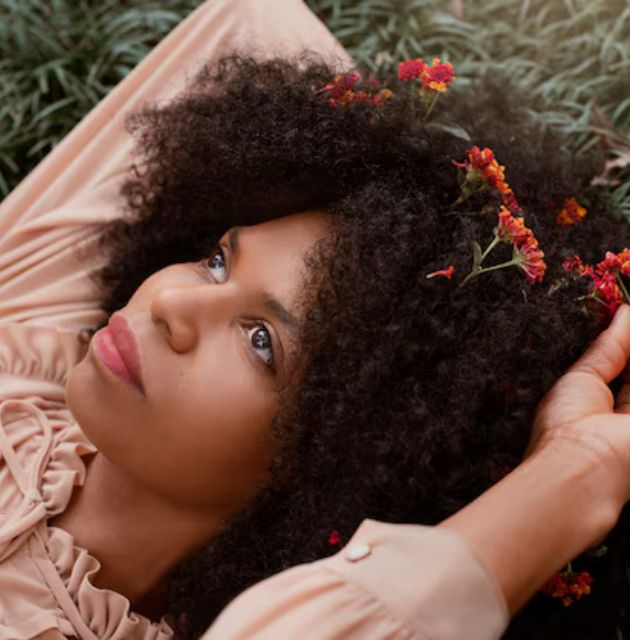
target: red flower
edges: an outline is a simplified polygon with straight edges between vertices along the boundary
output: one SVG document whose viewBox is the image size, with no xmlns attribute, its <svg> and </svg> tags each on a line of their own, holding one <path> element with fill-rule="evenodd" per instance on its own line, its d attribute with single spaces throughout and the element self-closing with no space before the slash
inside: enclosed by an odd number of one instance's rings
<svg viewBox="0 0 630 640">
<path fill-rule="evenodd" d="M 421 88 L 430 93 L 443 92 L 450 86 L 455 78 L 453 65 L 450 62 L 442 63 L 439 58 L 434 58 L 431 67 L 420 58 L 404 60 L 399 64 L 398 71 L 399 79 L 405 82 L 417 80 L 421 81 Z"/>
<path fill-rule="evenodd" d="M 580 276 L 594 277 L 594 269 L 589 265 L 584 265 L 580 257 L 576 255 L 566 256 L 562 264 L 562 268 L 567 272 L 573 272 Z"/>
<path fill-rule="evenodd" d="M 421 78 L 422 74 L 428 66 L 422 59 L 418 58 L 416 59 L 409 59 L 400 63 L 398 69 L 398 76 L 402 81 L 407 82 Z"/>
<path fill-rule="evenodd" d="M 621 264 L 618 255 L 613 253 L 614 252 L 606 251 L 604 260 L 600 262 L 596 265 L 596 274 L 603 275 L 607 273 L 613 273 L 620 269 Z"/>
<path fill-rule="evenodd" d="M 373 93 L 379 84 L 372 79 L 365 81 L 370 91 L 359 90 L 358 86 L 362 79 L 355 73 L 339 73 L 334 80 L 317 91 L 317 94 L 328 92 L 328 105 L 331 107 L 344 107 L 354 102 L 362 104 L 371 104 L 379 107 L 383 105 L 387 99 L 392 96 L 392 92 L 388 89 L 383 89 L 375 93 Z"/>
<path fill-rule="evenodd" d="M 331 98 L 338 99 L 348 91 L 353 89 L 360 79 L 359 75 L 355 73 L 341 73 L 336 76 L 333 81 L 320 88 L 316 93 L 318 94 L 329 90 Z"/>
<path fill-rule="evenodd" d="M 334 530 L 330 532 L 330 533 L 328 541 L 331 546 L 337 546 L 337 545 L 341 546 L 341 537 L 338 530 Z"/>
<path fill-rule="evenodd" d="M 376 106 L 381 106 L 386 100 L 392 96 L 392 92 L 388 89 L 384 89 L 376 93 L 372 93 L 362 90 L 357 90 L 360 79 L 359 75 L 355 73 L 348 74 L 338 74 L 332 82 L 319 89 L 316 93 L 328 92 L 328 105 L 333 108 L 340 106 L 346 106 L 353 102 L 365 104 L 372 104 Z M 377 85 L 373 78 L 365 82 L 373 91 Z"/>
<path fill-rule="evenodd" d="M 542 281 L 547 267 L 543 259 L 544 253 L 540 250 L 539 245 L 532 231 L 525 226 L 523 217 L 514 217 L 506 207 L 502 205 L 498 214 L 499 220 L 494 234 L 501 240 L 513 244 L 514 258 L 518 259 L 518 267 L 524 272 L 527 280 L 533 283 Z"/>
<path fill-rule="evenodd" d="M 630 302 L 629 298 L 622 280 L 622 275 L 630 275 L 630 250 L 625 249 L 617 254 L 609 251 L 605 253 L 605 258 L 594 267 L 583 264 L 579 256 L 575 255 L 565 258 L 562 265 L 565 271 L 577 273 L 577 276 L 591 278 L 591 296 L 603 305 L 610 318 L 614 315 L 618 307 L 625 302 Z"/>
<path fill-rule="evenodd" d="M 521 245 L 514 245 L 515 253 L 521 257 L 522 262 L 518 265 L 524 273 L 528 281 L 532 283 L 542 282 L 545 273 L 547 268 L 546 264 L 543 259 L 544 254 L 539 248 L 538 243 L 532 234 L 532 239 L 525 244 Z"/>
<path fill-rule="evenodd" d="M 444 276 L 450 281 L 455 270 L 454 266 L 450 265 L 448 268 L 436 271 L 431 273 L 426 276 L 426 278 L 430 278 L 438 276 Z"/>
<path fill-rule="evenodd" d="M 567 272 L 575 272 L 581 275 L 584 268 L 584 265 L 580 257 L 576 254 L 564 257 L 562 265 L 563 270 Z"/>
<path fill-rule="evenodd" d="M 458 203 L 476 191 L 491 188 L 496 189 L 500 194 L 505 205 L 513 212 L 521 212 L 521 208 L 512 190 L 505 180 L 505 166 L 499 164 L 490 148 L 480 149 L 476 145 L 467 151 L 467 160 L 463 162 L 452 161 L 455 166 L 465 169 L 467 173 L 462 189 L 463 194 L 458 201 Z"/>
<path fill-rule="evenodd" d="M 421 74 L 421 79 L 423 88 L 430 91 L 441 92 L 445 92 L 455 78 L 453 65 L 448 62 L 442 64 L 439 58 L 434 58 L 431 67 L 426 65 Z"/>
<path fill-rule="evenodd" d="M 551 597 L 556 598 L 561 600 L 564 606 L 570 606 L 574 602 L 591 593 L 592 576 L 587 572 L 576 573 L 569 568 L 552 576 L 542 588 L 542 592 Z"/>
<path fill-rule="evenodd" d="M 623 304 L 623 293 L 618 283 L 616 275 L 612 273 L 606 273 L 600 276 L 596 274 L 593 276 L 594 290 L 596 297 L 602 301 L 606 308 L 611 318 L 619 307 Z"/>
<path fill-rule="evenodd" d="M 506 242 L 510 242 L 514 244 L 527 242 L 529 236 L 533 237 L 533 233 L 529 229 L 525 227 L 524 218 L 514 216 L 505 206 L 501 205 L 498 216 L 498 224 L 495 230 L 496 235 L 502 240 Z"/>
</svg>

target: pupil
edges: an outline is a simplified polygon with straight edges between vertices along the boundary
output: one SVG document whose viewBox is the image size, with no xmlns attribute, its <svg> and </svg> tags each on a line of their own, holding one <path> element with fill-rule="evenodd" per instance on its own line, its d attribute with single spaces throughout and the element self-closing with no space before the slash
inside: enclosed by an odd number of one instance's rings
<svg viewBox="0 0 630 640">
<path fill-rule="evenodd" d="M 255 347 L 260 348 L 269 348 L 270 346 L 267 336 L 266 330 L 262 328 L 258 328 L 253 335 L 253 342 Z"/>
<path fill-rule="evenodd" d="M 222 257 L 220 253 L 219 252 L 215 252 L 213 256 L 211 258 L 211 262 L 213 267 L 219 267 L 223 266 L 222 263 Z"/>
</svg>

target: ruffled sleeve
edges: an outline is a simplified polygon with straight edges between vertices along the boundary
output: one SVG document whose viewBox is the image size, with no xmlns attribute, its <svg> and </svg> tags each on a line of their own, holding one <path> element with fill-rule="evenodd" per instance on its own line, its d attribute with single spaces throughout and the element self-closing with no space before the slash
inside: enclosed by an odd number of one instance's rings
<svg viewBox="0 0 630 640">
<path fill-rule="evenodd" d="M 455 640 L 491 640 L 500 638 L 509 621 L 507 606 L 497 583 L 462 537 L 449 530 L 428 526 L 388 524 L 366 519 L 343 550 L 331 557 L 287 570 L 252 587 L 233 601 L 203 636 L 201 640 L 224 640 L 299 638 L 303 640 Z"/>
<path fill-rule="evenodd" d="M 87 344 L 79 339 L 75 332 L 48 326 L 38 326 L 13 323 L 0 325 L 0 400 L 12 398 L 24 398 L 35 395 L 65 404 L 64 391 L 68 373 L 85 355 Z"/>
</svg>

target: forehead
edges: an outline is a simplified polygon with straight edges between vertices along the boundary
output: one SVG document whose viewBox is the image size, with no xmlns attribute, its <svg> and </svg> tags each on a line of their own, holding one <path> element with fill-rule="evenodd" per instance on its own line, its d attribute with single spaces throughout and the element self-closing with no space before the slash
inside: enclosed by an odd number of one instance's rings
<svg viewBox="0 0 630 640">
<path fill-rule="evenodd" d="M 299 290 L 303 275 L 305 253 L 326 233 L 328 226 L 329 214 L 318 212 L 303 212 L 264 222 L 256 225 L 233 228 L 223 236 L 232 251 L 233 272 L 232 276 L 246 283 L 266 289 L 285 306 L 291 306 Z"/>
</svg>

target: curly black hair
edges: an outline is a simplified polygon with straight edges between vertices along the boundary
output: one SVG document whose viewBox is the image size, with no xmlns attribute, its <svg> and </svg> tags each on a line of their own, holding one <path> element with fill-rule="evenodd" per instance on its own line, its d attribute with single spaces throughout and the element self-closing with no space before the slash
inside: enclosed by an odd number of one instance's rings
<svg viewBox="0 0 630 640">
<path fill-rule="evenodd" d="M 335 76 L 335 69 L 312 51 L 291 58 L 258 60 L 238 52 L 206 65 L 183 93 L 167 105 L 150 105 L 128 117 L 128 129 L 137 139 L 137 160 L 120 193 L 127 215 L 108 224 L 99 246 L 110 260 L 97 277 L 107 314 L 125 305 L 144 278 L 171 263 L 201 259 L 226 230 L 309 209 L 333 213 L 330 238 L 308 262 L 309 285 L 316 293 L 299 338 L 308 363 L 299 387 L 285 390 L 272 432 L 283 438 L 284 447 L 272 466 L 272 481 L 227 527 L 167 576 L 170 611 L 177 614 L 177 637 L 197 639 L 229 601 L 248 586 L 287 567 L 334 553 L 327 539 L 334 528 L 347 540 L 363 519 L 434 525 L 467 504 L 521 461 L 538 401 L 604 327 L 602 317 L 575 299 L 587 292 L 585 279 L 567 279 L 561 261 L 576 252 L 587 262 L 600 261 L 606 250 L 618 251 L 629 245 L 628 223 L 590 181 L 603 164 L 603 153 L 597 149 L 577 156 L 567 150 L 566 141 L 537 118 L 528 96 L 500 76 L 487 76 L 458 89 L 457 82 L 442 96 L 427 123 L 417 116 L 424 109 L 418 94 L 389 73 L 376 78 L 395 92 L 381 107 L 361 102 L 332 106 L 321 88 Z M 512 621 L 506 638 L 625 638 L 630 597 L 628 520 L 623 513 L 602 557 L 581 556 L 573 565 L 594 574 L 593 594 L 568 609 L 545 595 L 536 596 Z M 456 284 L 472 267 L 472 241 L 488 244 L 497 221 L 497 194 L 488 190 L 453 208 L 463 176 L 451 161 L 462 161 L 472 144 L 493 148 L 540 244 L 548 267 L 543 283 L 530 284 L 516 267 L 481 275 L 456 292 Z M 568 229 L 556 226 L 554 212 L 572 195 L 588 208 L 588 216 Z M 453 280 L 425 276 L 452 263 L 456 267 Z M 507 243 L 496 249 L 497 260 L 511 256 Z"/>
</svg>

